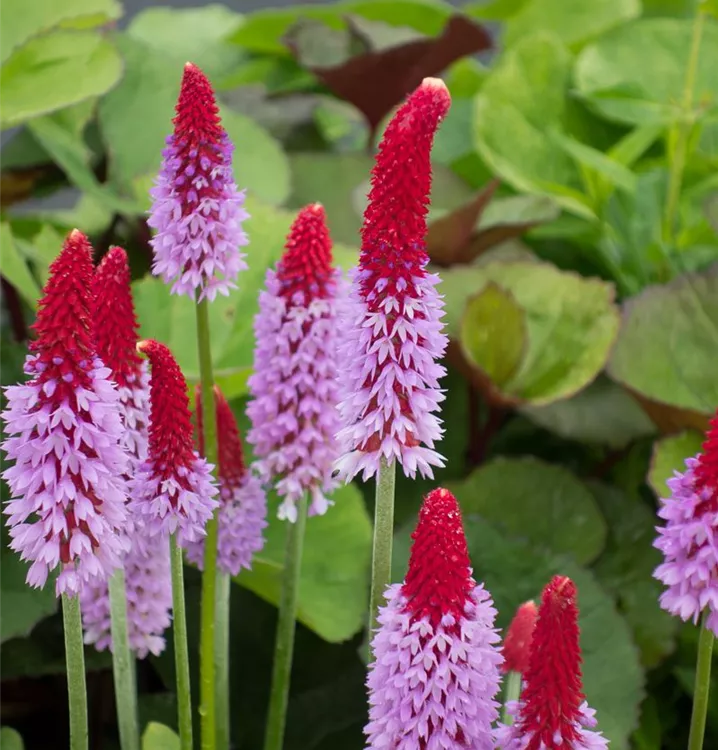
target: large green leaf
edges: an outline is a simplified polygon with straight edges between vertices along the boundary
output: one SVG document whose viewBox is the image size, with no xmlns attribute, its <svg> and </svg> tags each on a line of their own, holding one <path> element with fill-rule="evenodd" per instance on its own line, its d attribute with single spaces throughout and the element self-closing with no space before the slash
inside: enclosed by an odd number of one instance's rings
<svg viewBox="0 0 718 750">
<path fill-rule="evenodd" d="M 58 25 L 77 28 L 88 28 L 109 22 L 120 17 L 122 13 L 122 5 L 116 0 L 64 0 L 60 3 L 53 0 L 35 0 L 31 3 L 26 3 L 21 0 L 5 0 L 0 6 L 0 62 L 4 62 L 11 54 L 16 49 L 33 37 L 49 31 Z"/>
<path fill-rule="evenodd" d="M 30 306 L 34 307 L 40 295 L 40 289 L 28 266 L 26 261 L 19 252 L 8 223 L 4 222 L 0 225 L 0 243 L 2 247 L 2 253 L 0 257 L 0 271 L 5 279 L 11 283 Z"/>
<path fill-rule="evenodd" d="M 583 484 L 564 468 L 548 464 L 533 458 L 511 459 L 499 458 L 476 470 L 465 481 L 449 482 L 448 486 L 458 499 L 465 514 L 477 514 L 493 524 L 504 533 L 526 540 L 536 548 L 570 555 L 580 563 L 589 563 L 602 552 L 606 537 L 606 523 L 593 497 Z"/>
<path fill-rule="evenodd" d="M 368 599 L 369 568 L 372 536 L 371 525 L 361 494 L 355 486 L 349 485 L 336 490 L 332 497 L 335 504 L 324 516 L 309 518 L 307 525 L 299 588 L 298 619 L 328 642 L 346 641 L 363 627 Z M 280 601 L 285 555 L 287 523 L 276 518 L 278 502 L 273 496 L 269 503 L 269 525 L 265 532 L 266 542 L 264 549 L 254 558 L 252 570 L 242 572 L 236 580 L 266 600 L 276 605 Z"/>
<path fill-rule="evenodd" d="M 147 727 L 142 737 L 142 750 L 180 750 L 181 745 L 179 736 L 175 732 L 165 725 L 155 722 L 150 722 Z"/>
<path fill-rule="evenodd" d="M 99 115 L 101 130 L 109 151 L 112 180 L 127 189 L 138 177 L 158 172 L 166 136 L 172 131 L 172 121 L 183 69 L 182 64 L 159 49 L 125 35 L 117 41 L 125 59 L 126 71 L 121 83 L 100 102 Z M 281 204 L 289 193 L 289 166 L 281 147 L 262 127 L 243 115 L 221 108 L 223 123 L 235 146 L 234 159 L 234 173 L 237 184 L 266 203 Z"/>
<path fill-rule="evenodd" d="M 474 325 L 483 325 L 481 317 L 472 318 L 472 307 L 466 307 L 466 299 L 493 283 L 512 295 L 514 301 L 525 317 L 526 344 L 518 367 L 503 370 L 506 380 L 493 383 L 507 400 L 540 405 L 571 396 L 592 381 L 604 366 L 618 329 L 619 315 L 613 302 L 614 292 L 612 285 L 595 279 L 587 279 L 569 272 L 564 272 L 549 264 L 526 261 L 504 262 L 496 261 L 472 267 L 455 267 L 441 272 L 443 283 L 441 288 L 447 303 L 447 324 L 450 336 L 462 338 L 464 353 L 479 370 L 485 370 L 486 362 L 509 345 L 502 338 L 511 333 L 515 335 L 522 330 L 513 326 L 507 331 L 495 326 L 485 329 L 480 337 L 472 331 Z M 520 350 L 514 347 L 512 357 Z"/>
<path fill-rule="evenodd" d="M 685 460 L 701 452 L 702 444 L 705 438 L 702 434 L 694 430 L 688 430 L 681 433 L 664 438 L 654 443 L 648 482 L 658 497 L 666 497 L 669 491 L 666 484 L 667 480 L 673 477 L 675 472 L 685 472 Z"/>
<path fill-rule="evenodd" d="M 667 285 L 650 287 L 625 303 L 623 319 L 618 338 L 608 365 L 609 374 L 615 379 L 647 398 L 664 404 L 705 414 L 712 414 L 718 405 L 718 381 L 714 376 L 718 363 L 718 266 L 706 273 L 683 275 Z"/>
<path fill-rule="evenodd" d="M 0 730 L 0 746 L 5 750 L 24 750 L 24 746 L 21 735 L 15 730 L 9 727 L 3 726 Z"/>
<path fill-rule="evenodd" d="M 602 115 L 617 121 L 637 124 L 674 121 L 679 117 L 689 52 L 693 21 L 689 19 L 652 18 L 638 21 L 618 27 L 584 49 L 577 60 L 575 75 L 575 83 L 578 90 Z M 708 19 L 705 24 L 696 73 L 695 98 L 703 106 L 709 102 L 715 103 L 718 92 L 715 70 L 718 65 L 718 23 Z"/>
<path fill-rule="evenodd" d="M 117 50 L 102 34 L 88 31 L 59 30 L 30 40 L 27 44 L 15 51 L 0 69 L 0 82 L 1 100 L 0 125 L 3 129 L 18 125 L 27 120 L 105 93 L 118 81 L 122 72 L 122 62 Z"/>
</svg>

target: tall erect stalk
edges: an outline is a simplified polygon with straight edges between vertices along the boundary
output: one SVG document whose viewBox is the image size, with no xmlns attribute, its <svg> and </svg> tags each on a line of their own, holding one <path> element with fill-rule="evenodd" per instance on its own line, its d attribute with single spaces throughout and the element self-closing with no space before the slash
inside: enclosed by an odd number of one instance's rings
<svg viewBox="0 0 718 750">
<path fill-rule="evenodd" d="M 231 729 L 229 695 L 229 675 L 230 653 L 229 627 L 230 621 L 231 579 L 228 574 L 218 571 L 217 575 L 216 596 L 215 655 L 216 702 L 217 706 L 216 740 L 219 750 L 226 750 L 230 747 Z"/>
<path fill-rule="evenodd" d="M 282 750 L 285 730 L 294 642 L 302 552 L 306 523 L 308 502 L 306 495 L 297 503 L 297 522 L 288 524 L 284 576 L 277 628 L 270 698 L 265 738 L 264 750 Z"/>
<path fill-rule="evenodd" d="M 702 750 L 704 738 L 707 714 L 709 703 L 709 696 L 712 656 L 715 637 L 713 633 L 707 626 L 708 612 L 705 612 L 702 619 L 698 647 L 697 666 L 694 690 L 693 705 L 688 746 L 688 750 Z"/>
<path fill-rule="evenodd" d="M 70 727 L 70 750 L 88 750 L 88 720 L 83 638 L 79 596 L 72 597 L 62 594 L 62 601 L 68 691 Z"/>
<path fill-rule="evenodd" d="M 173 623 L 179 730 L 181 750 L 192 750 L 193 745 L 192 712 L 188 646 L 184 589 L 183 562 L 182 550 L 177 541 L 176 534 L 169 536 L 173 605 Z"/>
</svg>

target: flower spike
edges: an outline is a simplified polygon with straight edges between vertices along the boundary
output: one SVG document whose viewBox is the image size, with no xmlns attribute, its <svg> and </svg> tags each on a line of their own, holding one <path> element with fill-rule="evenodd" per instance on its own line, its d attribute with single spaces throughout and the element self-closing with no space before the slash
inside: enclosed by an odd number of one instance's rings
<svg viewBox="0 0 718 750">
<path fill-rule="evenodd" d="M 2 445 L 9 459 L 16 463 L 3 473 L 14 497 L 6 506 L 12 549 L 19 552 L 23 560 L 32 561 L 26 581 L 33 587 L 43 587 L 50 571 L 60 567 L 55 592 L 76 595 L 89 580 L 106 578 L 118 567 L 126 547 L 124 532 L 127 519 L 124 476 L 128 460 L 124 450 L 119 395 L 109 378 L 110 371 L 97 355 L 91 329 L 92 287 L 92 247 L 81 231 L 73 230 L 68 236 L 58 257 L 52 264 L 33 328 L 38 336 L 24 365 L 30 379 L 26 384 L 5 388 L 9 408 L 3 413 L 8 437 Z"/>
<path fill-rule="evenodd" d="M 521 674 L 527 671 L 531 649 L 534 628 L 538 615 L 538 609 L 534 601 L 528 601 L 519 606 L 513 619 L 510 624 L 503 643 L 503 651 L 504 661 L 503 668 L 505 672 L 513 671 Z"/>
<path fill-rule="evenodd" d="M 265 483 L 277 478 L 276 490 L 283 499 L 278 517 L 294 522 L 297 516 L 296 504 L 305 493 L 311 494 L 310 515 L 325 513 L 330 503 L 326 496 L 335 486 L 331 471 L 336 457 L 335 436 L 339 426 L 337 367 L 338 322 L 343 290 L 340 274 L 332 265 L 331 242 L 322 205 L 315 204 L 302 208 L 291 227 L 284 254 L 276 269 L 267 271 L 266 288 L 260 295 L 260 310 L 255 320 L 255 371 L 248 381 L 253 400 L 248 404 L 247 413 L 252 423 L 247 439 L 255 448 L 258 472 Z"/>
<path fill-rule="evenodd" d="M 364 481 L 377 473 L 381 457 L 401 463 L 406 475 L 414 477 L 417 470 L 424 476 L 433 477 L 431 466 L 443 466 L 443 458 L 432 449 L 443 433 L 436 412 L 444 396 L 438 385 L 446 370 L 436 362 L 443 356 L 448 342 L 441 323 L 443 303 L 436 289 L 440 277 L 427 272 L 426 234 L 431 175 L 430 153 L 435 131 L 450 107 L 450 95 L 445 85 L 439 80 L 427 77 L 399 109 L 387 127 L 377 154 L 362 231 L 362 244 L 359 265 L 354 274 L 351 295 L 350 328 L 340 347 L 341 379 L 346 388 L 341 406 L 343 428 L 338 436 L 344 453 L 337 465 L 339 475 L 347 481 L 361 471 Z"/>
<path fill-rule="evenodd" d="M 176 361 L 166 346 L 153 340 L 144 340 L 137 343 L 137 350 L 148 356 L 151 368 L 149 451 L 148 458 L 137 467 L 135 477 L 131 485 L 131 510 L 146 526 L 150 536 L 177 532 L 179 541 L 183 546 L 204 536 L 204 528 L 218 504 L 215 496 L 218 492 L 211 475 L 211 466 L 193 450 L 193 435 L 186 382 Z"/>
<path fill-rule="evenodd" d="M 437 489 L 426 495 L 415 532 L 407 576 L 403 584 L 389 586 L 385 595 L 388 603 L 380 609 L 378 630 L 372 642 L 373 659 L 368 676 L 370 719 L 366 729 L 369 750 L 416 750 L 420 748 L 490 750 L 494 748 L 492 724 L 498 717 L 498 705 L 495 699 L 499 686 L 502 657 L 497 646 L 499 636 L 494 624 L 496 613 L 489 593 L 473 580 L 458 503 L 446 489 Z"/>
<path fill-rule="evenodd" d="M 153 273 L 172 285 L 172 292 L 211 301 L 219 294 L 226 295 L 235 288 L 238 273 L 248 267 L 239 248 L 249 243 L 241 223 L 249 217 L 244 208 L 244 192 L 238 191 L 232 177 L 232 154 L 234 147 L 222 126 L 211 84 L 201 70 L 191 63 L 187 63 L 184 70 L 174 123 L 174 133 L 168 137 L 161 170 L 151 194 L 153 201 L 148 224 L 158 231 L 151 244 L 154 250 Z"/>
<path fill-rule="evenodd" d="M 216 384 L 214 390 L 216 409 L 218 444 L 218 467 L 220 507 L 218 513 L 218 552 L 217 563 L 221 572 L 233 576 L 237 576 L 242 568 L 251 569 L 253 556 L 264 547 L 263 529 L 267 526 L 266 516 L 267 512 L 266 497 L 260 481 L 244 464 L 242 444 L 236 420 L 226 399 Z M 204 562 L 204 539 L 187 545 L 187 558 L 202 570 Z M 197 428 L 200 455 L 204 455 L 201 390 L 198 384 L 195 393 Z"/>
</svg>

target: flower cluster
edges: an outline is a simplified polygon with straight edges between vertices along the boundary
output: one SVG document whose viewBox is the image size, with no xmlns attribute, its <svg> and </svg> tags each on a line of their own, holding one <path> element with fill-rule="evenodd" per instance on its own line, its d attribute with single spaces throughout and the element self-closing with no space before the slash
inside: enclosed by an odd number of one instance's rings
<svg viewBox="0 0 718 750">
<path fill-rule="evenodd" d="M 504 672 L 515 672 L 521 674 L 527 671 L 528 667 L 535 624 L 538 616 L 538 609 L 534 601 L 528 601 L 520 606 L 511 622 L 503 642 L 503 653 L 504 659 L 503 668 Z"/>
</svg>

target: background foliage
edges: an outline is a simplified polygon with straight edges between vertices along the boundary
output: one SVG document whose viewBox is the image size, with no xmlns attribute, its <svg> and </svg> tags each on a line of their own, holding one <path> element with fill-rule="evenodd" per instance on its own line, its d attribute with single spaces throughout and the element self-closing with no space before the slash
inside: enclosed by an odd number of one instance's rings
<svg viewBox="0 0 718 750">
<path fill-rule="evenodd" d="M 536 595 L 554 572 L 570 574 L 579 585 L 586 694 L 615 750 L 685 747 L 696 640 L 695 627 L 681 625 L 658 609 L 659 585 L 650 576 L 660 557 L 653 547 L 656 498 L 665 492 L 665 479 L 700 447 L 701 433 L 718 404 L 718 106 L 718 21 L 706 16 L 692 86 L 685 83 L 697 4 L 689 0 L 496 0 L 453 7 L 437 0 L 354 0 L 241 14 L 220 4 L 193 9 L 151 8 L 126 21 L 116 0 L 5 0 L 0 7 L 2 166 L 2 382 L 18 381 L 36 299 L 65 233 L 75 225 L 89 233 L 100 255 L 114 242 L 130 250 L 141 331 L 169 344 L 190 380 L 198 379 L 192 307 L 149 276 L 148 189 L 159 164 L 185 59 L 202 66 L 216 84 L 226 128 L 236 144 L 236 181 L 248 191 L 250 264 L 237 293 L 212 305 L 213 357 L 220 382 L 242 422 L 253 349 L 251 324 L 266 269 L 278 259 L 294 209 L 312 201 L 325 203 L 341 267 L 354 264 L 373 146 L 391 110 L 423 76 L 444 72 L 454 103 L 436 141 L 429 252 L 443 279 L 450 339 L 443 451 L 449 460 L 434 482 L 398 480 L 394 578 L 402 579 L 420 498 L 432 485 L 447 484 L 461 501 L 475 573 L 493 591 L 504 627 L 518 604 Z M 367 592 L 373 487 L 356 485 L 338 491 L 328 516 L 310 521 L 301 585 L 300 622 L 289 719 L 288 750 L 360 749 L 365 713 L 361 648 Z M 59 748 L 66 735 L 61 627 L 51 592 L 30 592 L 2 533 L 2 748 L 34 748 Z M 232 681 L 237 748 L 257 748 L 261 740 L 282 561 L 283 526 L 273 519 L 256 566 L 233 586 Z M 144 662 L 139 674 L 145 750 L 175 748 L 172 654 Z M 88 651 L 94 748 L 117 748 L 107 656 Z M 188 568 L 190 643 L 197 630 L 198 574 Z M 718 702 L 713 700 L 706 747 L 718 746 Z"/>
</svg>

